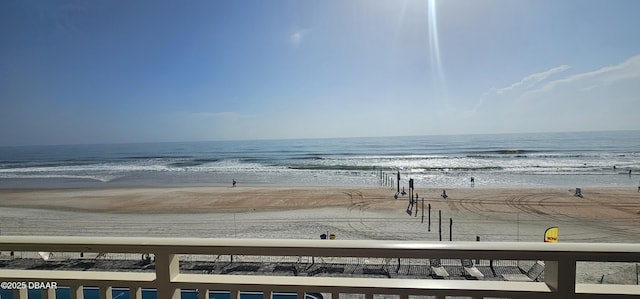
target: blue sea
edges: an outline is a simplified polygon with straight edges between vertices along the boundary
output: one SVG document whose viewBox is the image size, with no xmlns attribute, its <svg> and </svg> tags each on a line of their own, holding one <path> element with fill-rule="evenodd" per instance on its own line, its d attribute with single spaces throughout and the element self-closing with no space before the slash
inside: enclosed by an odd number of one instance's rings
<svg viewBox="0 0 640 299">
<path fill-rule="evenodd" d="M 474 177 L 476 187 L 520 187 L 637 186 L 640 175 L 640 131 L 613 131 L 605 132 L 473 135 L 271 140 L 151 143 L 0 147 L 0 188 L 88 188 L 140 186 L 230 186 L 234 178 L 239 185 L 371 187 L 380 186 L 381 177 L 393 177 L 400 171 L 403 187 L 409 178 L 413 178 L 417 188 L 466 187 L 470 185 L 470 177 Z"/>
</svg>

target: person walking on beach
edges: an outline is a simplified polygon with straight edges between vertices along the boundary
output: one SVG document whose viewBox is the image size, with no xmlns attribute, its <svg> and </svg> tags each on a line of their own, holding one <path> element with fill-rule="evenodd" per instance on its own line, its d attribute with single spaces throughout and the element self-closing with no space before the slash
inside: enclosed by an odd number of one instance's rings
<svg viewBox="0 0 640 299">
<path fill-rule="evenodd" d="M 471 186 L 472 188 L 475 184 L 475 180 L 474 177 L 471 177 L 470 182 L 471 182 Z"/>
<path fill-rule="evenodd" d="M 236 187 L 236 185 L 237 183 L 235 179 L 232 179 L 232 187 Z"/>
</svg>

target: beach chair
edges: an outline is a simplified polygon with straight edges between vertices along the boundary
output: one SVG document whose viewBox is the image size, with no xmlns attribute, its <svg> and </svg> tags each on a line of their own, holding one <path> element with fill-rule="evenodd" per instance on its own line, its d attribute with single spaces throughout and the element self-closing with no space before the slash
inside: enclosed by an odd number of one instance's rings
<svg viewBox="0 0 640 299">
<path fill-rule="evenodd" d="M 43 261 L 48 262 L 59 262 L 68 260 L 69 259 L 63 256 L 59 256 L 56 252 L 54 255 L 54 252 L 38 252 Z"/>
<path fill-rule="evenodd" d="M 536 281 L 544 271 L 545 267 L 545 265 L 543 261 L 536 261 L 536 262 L 527 272 L 527 276 L 533 280 L 534 281 Z"/>
<path fill-rule="evenodd" d="M 439 259 L 431 259 L 429 260 L 432 276 L 433 278 L 437 278 L 442 279 L 446 277 L 449 277 L 449 273 L 446 270 L 441 264 L 441 260 Z"/>
<path fill-rule="evenodd" d="M 481 280 L 484 279 L 484 275 L 475 267 L 472 260 L 470 259 L 461 259 L 461 263 L 463 267 L 464 272 L 463 274 L 466 278 L 471 279 Z"/>
<path fill-rule="evenodd" d="M 0 252 L 0 261 L 4 261 L 11 260 L 14 258 L 13 252 L 5 254 L 5 252 Z"/>
<path fill-rule="evenodd" d="M 524 274 L 502 274 L 503 279 L 509 281 L 517 281 L 532 282 L 537 280 L 544 271 L 545 266 L 543 261 L 538 261 Z"/>
</svg>

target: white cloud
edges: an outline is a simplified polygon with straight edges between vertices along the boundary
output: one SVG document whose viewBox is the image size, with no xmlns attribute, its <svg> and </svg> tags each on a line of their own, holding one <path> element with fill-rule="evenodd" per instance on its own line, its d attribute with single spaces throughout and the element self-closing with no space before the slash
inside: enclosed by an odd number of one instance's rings
<svg viewBox="0 0 640 299">
<path fill-rule="evenodd" d="M 526 88 L 530 88 L 541 82 L 545 80 L 554 74 L 562 72 L 570 68 L 568 65 L 563 65 L 556 67 L 543 72 L 537 73 L 532 74 L 525 77 L 521 80 L 507 87 L 501 88 L 496 90 L 496 94 L 503 94 L 507 92 L 515 90 L 522 87 L 526 89 Z"/>
<path fill-rule="evenodd" d="M 551 80 L 552 76 L 564 72 L 569 66 L 558 66 L 543 72 L 529 75 L 517 82 L 502 88 L 493 88 L 480 97 L 478 104 L 473 110 L 463 114 L 479 129 L 490 132 L 555 131 L 618 130 L 627 130 L 640 129 L 636 114 L 640 109 L 640 102 L 637 97 L 640 92 L 640 55 L 636 55 L 620 63 L 577 74 L 568 75 Z"/>
<path fill-rule="evenodd" d="M 487 101 L 495 105 L 504 101 L 510 101 L 518 97 L 532 88 L 536 87 L 542 82 L 554 75 L 568 70 L 571 67 L 567 65 L 561 65 L 545 71 L 531 74 L 524 77 L 520 80 L 506 87 L 498 88 L 492 88 L 481 96 L 478 102 L 473 109 L 466 113 L 471 114 L 478 113 L 479 110 L 483 109 Z M 489 106 L 493 106 L 490 103 Z"/>
<path fill-rule="evenodd" d="M 531 90 L 523 94 L 522 99 L 540 93 L 549 92 L 556 88 L 570 84 L 577 84 L 581 85 L 580 90 L 587 91 L 600 86 L 609 85 L 619 81 L 636 78 L 640 78 L 640 55 L 636 55 L 621 63 L 616 65 L 607 66 L 594 71 L 572 75 L 566 78 L 549 82 L 540 88 L 535 90 Z"/>
<path fill-rule="evenodd" d="M 299 47 L 306 35 L 307 35 L 308 31 L 307 29 L 299 29 L 289 36 L 290 41 L 295 48 Z"/>
</svg>

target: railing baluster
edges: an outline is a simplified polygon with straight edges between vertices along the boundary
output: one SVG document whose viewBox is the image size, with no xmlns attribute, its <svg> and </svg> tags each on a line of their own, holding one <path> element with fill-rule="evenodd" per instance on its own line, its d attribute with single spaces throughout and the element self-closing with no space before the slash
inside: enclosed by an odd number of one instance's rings
<svg viewBox="0 0 640 299">
<path fill-rule="evenodd" d="M 110 286 L 106 286 L 108 287 L 100 287 L 99 292 L 99 298 L 102 299 L 112 299 L 113 295 L 112 294 L 112 287 Z"/>
<path fill-rule="evenodd" d="M 576 260 L 566 257 L 557 261 L 545 261 L 544 278 L 546 283 L 554 290 L 555 298 L 569 298 L 575 295 L 576 271 Z"/>
<path fill-rule="evenodd" d="M 230 293 L 230 299 L 240 299 L 240 294 L 239 290 L 231 290 Z"/>
<path fill-rule="evenodd" d="M 157 295 L 158 299 L 180 299 L 180 290 L 175 288 L 172 284 L 172 280 L 179 274 L 179 259 L 177 255 L 166 253 L 155 254 L 156 275 L 157 289 Z"/>
<path fill-rule="evenodd" d="M 46 288 L 48 289 L 43 289 L 41 290 L 42 298 L 45 299 L 56 299 L 56 289 L 54 288 Z"/>
<path fill-rule="evenodd" d="M 197 289 L 198 295 L 198 299 L 209 299 L 209 289 L 207 288 Z"/>
<path fill-rule="evenodd" d="M 16 294 L 18 298 L 21 299 L 28 299 L 28 290 L 25 288 L 21 288 L 13 291 L 15 297 Z"/>
<path fill-rule="evenodd" d="M 135 299 L 142 299 L 142 288 L 140 287 L 133 287 L 135 288 L 130 288 L 130 294 L 134 294 L 130 296 L 134 298 Z"/>
<path fill-rule="evenodd" d="M 69 286 L 70 290 L 70 299 L 84 299 L 83 286 L 79 285 L 75 285 L 77 286 Z"/>
</svg>

